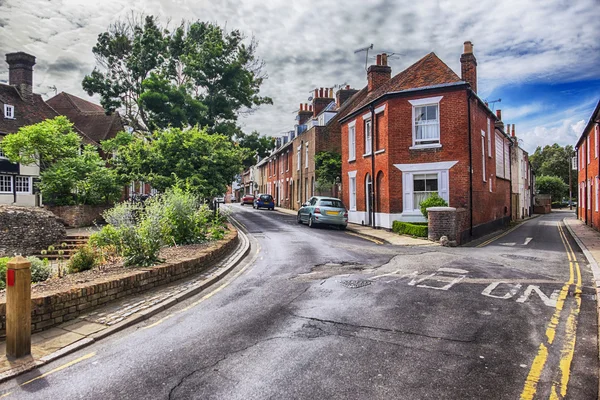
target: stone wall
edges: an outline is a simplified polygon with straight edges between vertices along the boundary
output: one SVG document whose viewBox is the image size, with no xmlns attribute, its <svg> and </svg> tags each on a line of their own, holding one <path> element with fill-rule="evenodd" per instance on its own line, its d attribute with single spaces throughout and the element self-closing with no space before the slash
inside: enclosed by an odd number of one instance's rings
<svg viewBox="0 0 600 400">
<path fill-rule="evenodd" d="M 238 242 L 237 230 L 232 227 L 224 239 L 215 242 L 205 249 L 199 257 L 174 263 L 168 263 L 146 268 L 133 269 L 126 275 L 108 281 L 84 283 L 65 291 L 46 295 L 32 296 L 32 332 L 38 332 L 73 319 L 95 307 L 125 296 L 142 292 L 183 278 L 200 272 L 214 265 L 216 261 L 235 249 Z M 5 298 L 0 304 L 0 335 L 5 335 L 6 325 L 6 303 Z"/>
<path fill-rule="evenodd" d="M 51 245 L 58 243 L 66 236 L 66 231 L 63 225 L 55 215 L 48 211 L 41 208 L 0 205 L 0 256 L 12 256 L 17 253 L 25 256 L 35 254 Z"/>
<path fill-rule="evenodd" d="M 468 237 L 468 216 L 465 208 L 444 207 L 431 207 L 427 209 L 428 213 L 428 240 L 437 241 L 443 236 L 447 236 L 450 242 L 455 242 L 456 246 L 465 242 L 466 237 Z"/>
<path fill-rule="evenodd" d="M 64 206 L 50 206 L 46 205 L 45 208 L 58 216 L 67 227 L 74 228 L 91 226 L 95 223 L 103 222 L 102 213 L 106 210 L 110 208 L 110 206 L 103 205 L 97 206 L 86 205 Z"/>
</svg>

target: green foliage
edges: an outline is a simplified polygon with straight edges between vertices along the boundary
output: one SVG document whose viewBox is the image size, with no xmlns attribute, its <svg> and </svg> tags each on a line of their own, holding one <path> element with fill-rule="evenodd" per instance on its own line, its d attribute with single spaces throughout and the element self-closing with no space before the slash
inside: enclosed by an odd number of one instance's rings
<svg viewBox="0 0 600 400">
<path fill-rule="evenodd" d="M 42 260 L 38 258 L 33 256 L 26 257 L 31 263 L 31 281 L 34 283 L 38 282 L 42 282 L 46 280 L 50 277 L 52 273 L 52 269 L 48 260 L 46 259 Z"/>
<path fill-rule="evenodd" d="M 10 260 L 12 258 L 8 257 L 1 257 L 0 260 L 0 289 L 4 289 L 6 286 L 6 278 L 7 264 Z"/>
<path fill-rule="evenodd" d="M 556 201 L 561 201 L 564 196 L 568 195 L 568 186 L 560 177 L 554 176 L 540 176 L 536 177 L 536 181 L 535 185 L 537 190 L 540 194 L 547 194 L 551 195 L 552 199 Z"/>
<path fill-rule="evenodd" d="M 528 157 L 531 164 L 532 169 L 536 176 L 552 176 L 559 177 L 568 187 L 569 177 L 569 170 L 571 163 L 571 158 L 575 155 L 573 147 L 570 145 L 563 147 L 555 143 L 555 144 L 542 147 L 538 146 L 533 154 Z M 576 183 L 577 179 L 575 177 L 576 172 L 573 171 L 572 184 Z M 573 196 L 577 196 L 578 191 L 573 189 Z"/>
<path fill-rule="evenodd" d="M 119 21 L 109 27 L 108 31 L 100 34 L 92 50 L 100 66 L 83 79 L 82 86 L 90 95 L 95 93 L 101 95 L 101 103 L 108 113 L 123 108 L 126 124 L 138 131 L 148 132 L 169 127 L 183 128 L 196 125 L 207 126 L 210 132 L 219 132 L 231 138 L 240 131 L 236 124 L 238 111 L 249 110 L 262 104 L 272 104 L 271 98 L 259 96 L 259 89 L 266 77 L 262 72 L 263 63 L 256 55 L 257 44 L 254 40 L 246 41 L 242 33 L 236 30 L 228 32 L 213 23 L 201 22 L 183 22 L 172 31 L 163 28 L 154 16 L 133 16 L 126 20 Z"/>
<path fill-rule="evenodd" d="M 257 157 L 265 158 L 275 146 L 275 138 L 268 136 L 261 136 L 257 131 L 253 131 L 251 134 L 238 136 L 238 144 L 239 146 L 248 150 L 243 162 L 243 166 L 247 168 L 253 165 L 257 162 Z"/>
<path fill-rule="evenodd" d="M 81 142 L 81 138 L 73 129 L 72 123 L 64 116 L 58 116 L 53 119 L 44 121 L 36 124 L 22 127 L 16 133 L 6 136 L 0 144 L 0 147 L 10 161 L 27 165 L 37 165 L 43 170 L 59 160 L 76 157 Z"/>
<path fill-rule="evenodd" d="M 86 245 L 87 246 L 80 247 L 73 255 L 69 261 L 67 267 L 69 273 L 74 273 L 81 272 L 93 269 L 97 264 L 98 266 L 99 257 L 96 251 L 90 246 Z"/>
<path fill-rule="evenodd" d="M 392 230 L 399 234 L 404 234 L 419 237 L 428 237 L 428 227 L 426 223 L 411 223 L 399 221 L 393 221 Z"/>
<path fill-rule="evenodd" d="M 316 154 L 315 155 L 316 191 L 320 192 L 330 191 L 332 186 L 335 182 L 341 175 L 341 154 L 333 152 L 324 151 Z"/>
<path fill-rule="evenodd" d="M 211 198 L 225 192 L 227 187 L 241 170 L 243 160 L 246 156 L 246 151 L 233 143 L 226 136 L 207 133 L 206 129 L 195 128 L 187 129 L 170 128 L 154 132 L 150 140 L 127 134 L 122 134 L 104 144 L 106 152 L 117 149 L 118 156 L 110 161 L 118 173 L 130 181 L 142 180 L 151 184 L 155 188 L 162 192 L 177 185 L 187 189 L 203 198 Z"/>
<path fill-rule="evenodd" d="M 433 193 L 431 196 L 424 200 L 420 202 L 419 206 L 422 213 L 425 218 L 428 218 L 427 208 L 432 207 L 443 207 L 448 206 L 448 203 L 436 193 Z"/>
</svg>

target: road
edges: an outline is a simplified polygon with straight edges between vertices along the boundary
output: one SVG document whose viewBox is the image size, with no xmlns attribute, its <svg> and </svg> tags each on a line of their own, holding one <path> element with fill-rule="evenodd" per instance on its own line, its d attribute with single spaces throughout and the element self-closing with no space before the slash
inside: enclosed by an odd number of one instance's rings
<svg viewBox="0 0 600 400">
<path fill-rule="evenodd" d="M 252 254 L 223 283 L 145 322 L 0 386 L 0 396 L 23 399 L 457 399 L 521 399 L 544 398 L 596 399 L 598 395 L 598 357 L 596 301 L 590 271 L 581 252 L 560 222 L 566 214 L 552 214 L 534 219 L 483 247 L 399 247 L 374 243 L 341 231 L 297 225 L 293 215 L 233 205 L 233 217 L 246 227 L 253 243 Z"/>
</svg>

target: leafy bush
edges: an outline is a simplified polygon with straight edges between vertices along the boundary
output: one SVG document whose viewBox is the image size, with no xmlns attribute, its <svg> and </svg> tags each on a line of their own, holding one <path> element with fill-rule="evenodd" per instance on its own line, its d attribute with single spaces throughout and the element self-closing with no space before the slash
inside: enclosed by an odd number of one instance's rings
<svg viewBox="0 0 600 400">
<path fill-rule="evenodd" d="M 428 237 L 428 228 L 427 223 L 411 223 L 399 221 L 395 221 L 394 220 L 392 230 L 399 234 L 404 234 L 419 237 Z"/>
<path fill-rule="evenodd" d="M 556 176 L 540 176 L 536 178 L 535 184 L 536 188 L 540 194 L 547 194 L 551 195 L 552 200 L 558 201 L 568 194 L 569 189 L 567 184 L 560 178 Z"/>
<path fill-rule="evenodd" d="M 74 273 L 83 271 L 90 270 L 95 267 L 98 263 L 98 255 L 94 249 L 91 246 L 87 245 L 78 249 L 73 255 L 69 261 L 67 266 L 69 273 Z"/>
<path fill-rule="evenodd" d="M 10 262 L 10 257 L 4 257 L 0 258 L 0 289 L 4 289 L 6 286 L 6 278 L 7 264 L 9 260 Z"/>
<path fill-rule="evenodd" d="M 433 193 L 431 196 L 424 200 L 420 202 L 419 206 L 421 211 L 425 218 L 428 218 L 427 209 L 427 208 L 432 207 L 443 207 L 448 206 L 448 203 L 436 193 Z"/>
<path fill-rule="evenodd" d="M 46 259 L 42 260 L 38 258 L 33 256 L 26 257 L 31 263 L 31 281 L 35 283 L 36 282 L 42 282 L 46 280 L 50 277 L 52 273 L 52 269 L 48 260 Z"/>
</svg>

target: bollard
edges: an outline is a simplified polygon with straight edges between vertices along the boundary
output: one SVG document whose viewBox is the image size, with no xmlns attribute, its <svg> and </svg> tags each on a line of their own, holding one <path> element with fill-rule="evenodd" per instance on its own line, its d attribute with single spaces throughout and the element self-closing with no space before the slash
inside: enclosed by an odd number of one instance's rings
<svg viewBox="0 0 600 400">
<path fill-rule="evenodd" d="M 21 256 L 17 256 L 7 263 L 6 282 L 6 356 L 12 358 L 19 358 L 29 355 L 31 351 L 31 263 L 25 258 Z"/>
</svg>

